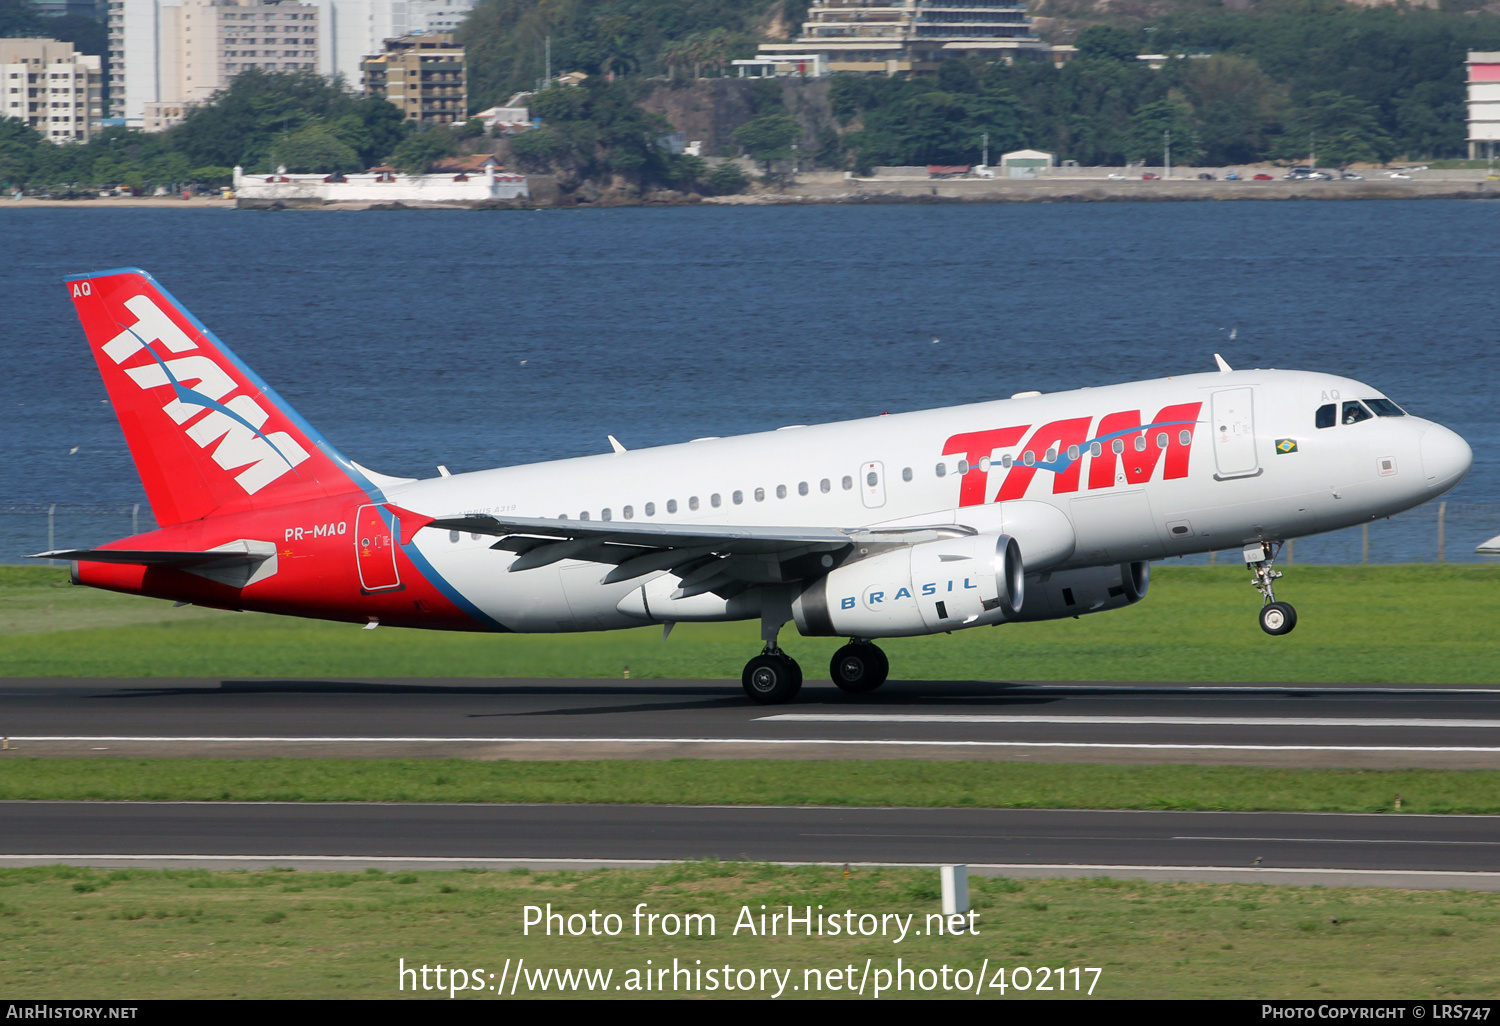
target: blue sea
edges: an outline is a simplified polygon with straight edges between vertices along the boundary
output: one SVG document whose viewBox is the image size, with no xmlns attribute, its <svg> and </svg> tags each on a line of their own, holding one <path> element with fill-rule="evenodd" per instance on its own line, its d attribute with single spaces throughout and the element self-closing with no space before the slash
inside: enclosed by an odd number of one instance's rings
<svg viewBox="0 0 1500 1026">
<path fill-rule="evenodd" d="M 46 508 L 56 503 L 55 545 L 87 545 L 129 533 L 129 508 L 145 499 L 62 283 L 67 274 L 130 265 L 145 267 L 349 456 L 383 473 L 422 476 L 608 451 L 607 433 L 633 447 L 959 403 L 1210 369 L 1217 351 L 1235 366 L 1321 369 L 1369 381 L 1418 414 L 1459 430 L 1477 453 L 1472 475 L 1447 497 L 1446 558 L 1474 560 L 1473 546 L 1500 531 L 1500 279 L 1500 204 L 1467 201 L 636 208 L 553 211 L 254 212 L 229 210 L 0 209 L 0 360 L 0 561 L 46 546 Z M 1371 561 L 1436 559 L 1435 504 L 1370 528 Z M 1360 560 L 1358 530 L 1297 543 L 1297 562 Z"/>
</svg>

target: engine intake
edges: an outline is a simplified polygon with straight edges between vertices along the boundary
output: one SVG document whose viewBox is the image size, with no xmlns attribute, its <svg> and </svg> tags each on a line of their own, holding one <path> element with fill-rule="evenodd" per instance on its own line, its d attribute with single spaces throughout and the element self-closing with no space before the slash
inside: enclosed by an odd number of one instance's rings
<svg viewBox="0 0 1500 1026">
<path fill-rule="evenodd" d="M 796 624 L 803 635 L 873 638 L 932 634 L 1019 618 L 1025 591 L 1024 571 L 1017 542 L 1008 535 L 984 534 L 934 541 L 883 552 L 836 568 L 806 589 L 792 604 Z"/>
</svg>

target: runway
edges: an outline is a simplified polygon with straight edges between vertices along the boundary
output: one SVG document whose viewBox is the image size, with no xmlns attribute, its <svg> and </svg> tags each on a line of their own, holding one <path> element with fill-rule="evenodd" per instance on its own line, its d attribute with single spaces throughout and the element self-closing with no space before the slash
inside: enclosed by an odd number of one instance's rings
<svg viewBox="0 0 1500 1026">
<path fill-rule="evenodd" d="M 764 707 L 749 703 L 736 682 L 677 680 L 380 680 L 60 679 L 9 679 L 0 685 L 0 727 L 10 756 L 247 756 L 544 758 L 896 758 L 1453 768 L 1500 768 L 1500 689 L 1412 686 L 1031 682 L 895 681 L 870 696 L 847 696 L 825 682 L 811 681 L 791 705 Z"/>
<path fill-rule="evenodd" d="M 1250 813 L 1209 813 L 1036 810 L 337 803 L 2 802 L 0 809 L 8 828 L 0 838 L 0 864 L 21 865 L 63 861 L 99 865 L 248 867 L 295 866 L 304 868 L 635 865 L 690 859 L 872 865 L 967 864 L 1015 876 L 1105 875 L 1181 879 L 1499 889 L 1500 821 L 1496 817 Z"/>
</svg>

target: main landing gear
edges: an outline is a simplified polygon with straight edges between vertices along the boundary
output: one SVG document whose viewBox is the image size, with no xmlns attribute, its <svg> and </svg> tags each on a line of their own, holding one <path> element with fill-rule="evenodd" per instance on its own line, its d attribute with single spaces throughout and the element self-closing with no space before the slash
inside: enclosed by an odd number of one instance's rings
<svg viewBox="0 0 1500 1026">
<path fill-rule="evenodd" d="M 833 656 L 830 663 L 830 675 L 835 685 L 846 693 L 859 694 L 871 692 L 886 681 L 889 670 L 889 661 L 884 652 L 877 646 L 867 641 L 856 639 L 838 650 Z"/>
<path fill-rule="evenodd" d="M 1269 635 L 1278 636 L 1289 634 L 1297 624 L 1297 612 L 1292 604 L 1275 600 L 1273 581 L 1283 576 L 1282 572 L 1274 570 L 1274 562 L 1283 543 L 1278 541 L 1245 546 L 1243 553 L 1247 567 L 1253 573 L 1252 584 L 1263 595 L 1263 606 L 1259 615 L 1260 627 Z"/>
<path fill-rule="evenodd" d="M 764 705 L 781 704 L 792 701 L 800 691 L 803 681 L 802 671 L 796 661 L 780 650 L 776 642 L 780 628 L 785 622 L 771 609 L 762 615 L 763 652 L 747 663 L 742 674 L 742 685 L 746 694 L 753 702 Z M 854 639 L 834 653 L 830 665 L 830 675 L 835 685 L 846 693 L 859 694 L 871 692 L 886 681 L 889 670 L 889 660 L 880 648 L 866 640 Z"/>
</svg>

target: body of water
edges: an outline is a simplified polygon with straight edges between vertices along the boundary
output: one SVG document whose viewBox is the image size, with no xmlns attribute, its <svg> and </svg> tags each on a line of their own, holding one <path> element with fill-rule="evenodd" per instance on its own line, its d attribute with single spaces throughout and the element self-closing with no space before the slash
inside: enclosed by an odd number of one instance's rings
<svg viewBox="0 0 1500 1026">
<path fill-rule="evenodd" d="M 0 516 L 0 560 L 13 561 L 47 541 L 38 503 L 130 505 L 145 499 L 64 287 L 65 275 L 128 265 L 145 267 L 350 457 L 384 473 L 430 477 L 440 462 L 455 472 L 607 451 L 606 433 L 633 447 L 847 418 L 1212 369 L 1215 351 L 1235 366 L 1319 369 L 1358 378 L 1467 437 L 1475 451 L 1475 470 L 1449 497 L 1448 559 L 1468 559 L 1476 543 L 1500 531 L 1500 380 L 1499 204 L 1458 201 L 644 208 L 532 212 L 280 212 L 0 208 L 0 360 L 0 500 L 26 515 Z M 1432 559 L 1436 551 L 1433 508 L 1371 526 L 1372 561 Z M 57 544 L 93 544 L 129 532 L 128 514 L 60 519 Z M 1358 561 L 1358 531 L 1298 543 L 1297 560 Z"/>
</svg>

